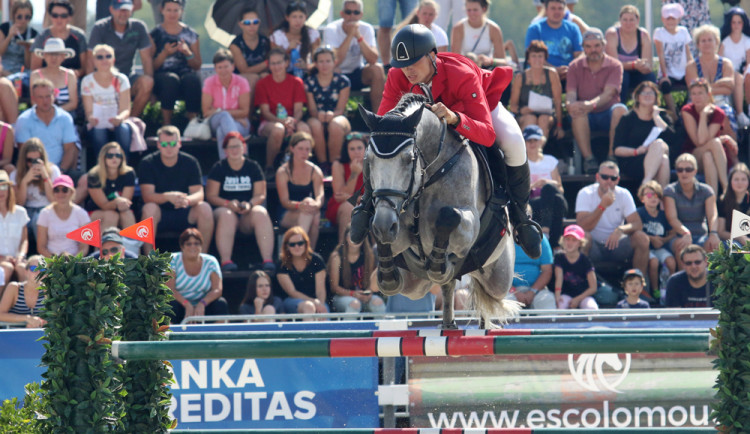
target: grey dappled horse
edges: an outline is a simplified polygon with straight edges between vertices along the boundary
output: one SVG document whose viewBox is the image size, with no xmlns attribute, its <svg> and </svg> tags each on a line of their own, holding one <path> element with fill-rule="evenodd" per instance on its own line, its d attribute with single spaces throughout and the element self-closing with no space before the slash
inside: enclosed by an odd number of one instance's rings
<svg viewBox="0 0 750 434">
<path fill-rule="evenodd" d="M 400 293 L 412 299 L 424 298 L 433 284 L 441 285 L 443 296 L 443 328 L 455 328 L 453 297 L 456 280 L 461 278 L 461 268 L 480 234 L 480 218 L 492 189 L 487 180 L 481 176 L 479 162 L 466 141 L 449 131 L 442 121 L 424 105 L 428 101 L 423 95 L 405 94 L 395 108 L 381 117 L 360 107 L 360 113 L 371 132 L 371 139 L 366 154 L 366 164 L 372 189 L 375 210 L 371 228 L 377 242 L 379 259 L 378 280 L 380 288 L 386 295 Z M 472 303 L 480 318 L 480 325 L 494 326 L 490 320 L 495 317 L 503 323 L 520 311 L 520 303 L 504 299 L 512 283 L 515 251 L 510 229 L 498 224 L 491 228 L 500 238 L 498 243 L 486 250 L 489 257 L 470 272 Z M 506 210 L 502 209 L 502 221 L 507 222 Z"/>
</svg>

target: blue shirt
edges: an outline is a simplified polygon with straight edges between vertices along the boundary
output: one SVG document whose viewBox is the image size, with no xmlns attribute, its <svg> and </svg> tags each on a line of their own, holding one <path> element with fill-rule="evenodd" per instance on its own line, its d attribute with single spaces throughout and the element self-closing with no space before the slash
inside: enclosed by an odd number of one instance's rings
<svg viewBox="0 0 750 434">
<path fill-rule="evenodd" d="M 551 28 L 545 20 L 530 25 L 526 34 L 525 45 L 528 48 L 531 42 L 535 40 L 540 40 L 544 42 L 548 49 L 548 63 L 554 66 L 564 66 L 569 64 L 574 58 L 574 52 L 578 52 L 582 51 L 582 36 L 578 26 L 567 20 L 563 20 L 560 27 L 556 29 Z"/>
<path fill-rule="evenodd" d="M 15 125 L 15 139 L 17 143 L 23 143 L 33 137 L 39 138 L 42 142 L 48 155 L 48 161 L 49 161 L 59 166 L 62 160 L 64 151 L 63 144 L 68 143 L 78 143 L 78 137 L 74 125 L 72 117 L 69 113 L 57 106 L 53 106 L 55 109 L 55 115 L 52 120 L 48 125 L 39 118 L 36 113 L 36 106 L 33 107 L 23 112 L 18 118 Z"/>
<path fill-rule="evenodd" d="M 643 231 L 648 235 L 662 237 L 664 237 L 672 228 L 667 219 L 664 210 L 659 210 L 656 217 L 651 216 L 645 208 L 646 207 L 640 207 L 636 209 L 643 223 Z M 654 248 L 652 244 L 651 248 Z"/>
<path fill-rule="evenodd" d="M 532 259 L 526 255 L 522 248 L 517 243 L 515 246 L 516 254 L 516 258 L 514 271 L 515 275 L 512 284 L 513 287 L 532 286 L 541 273 L 541 265 L 552 265 L 554 261 L 553 252 L 550 243 L 545 235 L 542 240 L 542 247 L 541 256 L 537 259 Z"/>
</svg>

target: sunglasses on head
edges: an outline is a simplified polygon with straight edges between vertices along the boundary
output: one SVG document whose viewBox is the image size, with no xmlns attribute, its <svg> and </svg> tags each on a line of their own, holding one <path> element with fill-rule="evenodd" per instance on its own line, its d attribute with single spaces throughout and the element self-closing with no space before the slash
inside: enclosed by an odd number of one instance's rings
<svg viewBox="0 0 750 434">
<path fill-rule="evenodd" d="M 699 265 L 702 263 L 703 263 L 703 259 L 699 260 L 689 261 L 683 261 L 686 266 Z"/>
<path fill-rule="evenodd" d="M 616 181 L 620 178 L 619 177 L 618 175 L 613 175 L 601 174 L 600 172 L 599 177 L 603 180 L 607 181 L 609 180 Z"/>
<path fill-rule="evenodd" d="M 690 173 L 694 171 L 695 169 L 692 167 L 678 167 L 674 170 L 678 173 L 684 173 L 682 172 Z"/>
<path fill-rule="evenodd" d="M 106 153 L 105 156 L 106 159 L 112 159 L 116 158 L 121 159 L 123 158 L 123 154 L 121 153 Z"/>
<path fill-rule="evenodd" d="M 59 187 L 55 187 L 53 190 L 54 193 L 68 193 L 70 189 L 68 187 L 62 186 L 57 186 Z"/>
<path fill-rule="evenodd" d="M 50 16 L 53 18 L 61 18 L 66 19 L 70 17 L 70 14 L 66 13 L 59 13 L 61 14 L 54 13 L 50 13 Z"/>
<path fill-rule="evenodd" d="M 169 147 L 174 147 L 176 146 L 178 142 L 175 140 L 171 141 L 164 141 L 160 142 L 160 146 L 164 148 Z"/>
<path fill-rule="evenodd" d="M 111 254 L 113 255 L 118 253 L 121 252 L 122 247 L 118 247 L 112 247 L 108 249 L 101 249 L 101 255 L 104 256 Z"/>
<path fill-rule="evenodd" d="M 345 137 L 346 142 L 353 140 L 359 140 L 365 142 L 367 141 L 367 136 L 359 132 L 350 132 L 352 133 L 348 133 Z"/>
<path fill-rule="evenodd" d="M 25 20 L 31 20 L 32 16 L 30 15 L 18 15 L 15 17 L 16 21 Z"/>
<path fill-rule="evenodd" d="M 5 191 L 9 189 L 9 184 L 5 183 L 1 184 L 0 185 L 0 191 Z"/>
<path fill-rule="evenodd" d="M 344 10 L 344 13 L 347 15 L 360 15 L 361 13 L 361 11 L 359 10 Z"/>
<path fill-rule="evenodd" d="M 259 19 L 247 19 L 240 22 L 242 23 L 242 24 L 247 26 L 248 25 L 257 25 L 261 22 L 260 21 Z"/>
<path fill-rule="evenodd" d="M 306 245 L 306 242 L 304 241 L 301 241 L 297 242 L 288 242 L 288 246 L 291 247 L 298 247 Z"/>
<path fill-rule="evenodd" d="M 33 272 L 38 271 L 44 271 L 46 270 L 39 265 L 29 265 L 28 267 L 29 271 Z"/>
<path fill-rule="evenodd" d="M 101 54 L 95 56 L 97 60 L 112 59 L 113 57 L 113 55 L 111 54 L 105 54 L 101 55 Z"/>
</svg>

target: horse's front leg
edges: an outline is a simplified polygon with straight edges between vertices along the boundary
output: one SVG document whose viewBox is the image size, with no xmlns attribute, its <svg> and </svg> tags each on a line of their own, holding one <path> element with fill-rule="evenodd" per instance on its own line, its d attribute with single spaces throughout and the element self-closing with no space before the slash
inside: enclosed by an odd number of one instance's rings
<svg viewBox="0 0 750 434">
<path fill-rule="evenodd" d="M 402 279 L 399 271 L 395 265 L 391 245 L 378 243 L 378 254 L 379 260 L 377 274 L 378 283 L 380 291 L 389 296 L 394 295 L 401 292 L 402 288 Z"/>
<path fill-rule="evenodd" d="M 436 221 L 436 226 L 432 249 L 427 260 L 427 274 L 430 280 L 440 285 L 444 285 L 453 279 L 453 264 L 447 261 L 447 251 L 451 235 L 461 222 L 462 216 L 456 208 L 448 207 L 442 207 L 439 211 Z"/>
<path fill-rule="evenodd" d="M 454 291 L 456 280 L 452 280 L 447 283 L 440 286 L 441 287 L 443 298 L 443 317 L 441 329 L 446 330 L 452 330 L 459 329 L 455 321 L 454 308 Z"/>
</svg>

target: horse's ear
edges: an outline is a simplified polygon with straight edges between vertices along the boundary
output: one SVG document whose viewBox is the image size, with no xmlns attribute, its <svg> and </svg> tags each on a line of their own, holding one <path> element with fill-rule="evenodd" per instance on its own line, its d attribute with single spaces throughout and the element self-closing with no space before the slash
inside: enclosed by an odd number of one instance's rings
<svg viewBox="0 0 750 434">
<path fill-rule="evenodd" d="M 371 132 L 374 130 L 377 124 L 377 115 L 369 111 L 362 105 L 358 103 L 358 110 L 360 115 Z"/>
<path fill-rule="evenodd" d="M 403 120 L 402 124 L 406 127 L 405 131 L 413 131 L 421 119 L 423 110 L 424 110 L 425 106 L 421 104 L 420 108 Z"/>
</svg>

